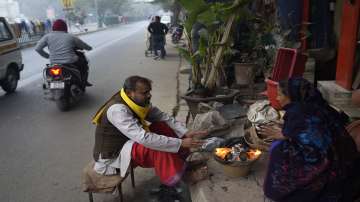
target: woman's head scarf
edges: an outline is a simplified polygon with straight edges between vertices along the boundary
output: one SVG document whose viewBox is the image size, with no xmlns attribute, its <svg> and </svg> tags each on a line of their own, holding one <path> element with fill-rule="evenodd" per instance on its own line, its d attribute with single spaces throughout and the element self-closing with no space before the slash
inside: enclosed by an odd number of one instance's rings
<svg viewBox="0 0 360 202">
<path fill-rule="evenodd" d="M 299 77 L 294 77 L 296 78 L 290 78 L 289 80 L 280 82 L 280 86 L 282 89 L 283 93 L 289 97 L 292 102 L 295 102 L 305 104 L 312 104 L 310 105 L 317 104 L 326 104 L 327 106 L 327 103 L 322 96 L 318 89 L 315 88 L 310 82 L 303 78 Z"/>
<path fill-rule="evenodd" d="M 313 86 L 310 82 L 305 79 L 300 77 L 291 78 L 287 81 L 280 81 L 280 87 L 284 94 L 290 98 L 291 102 L 290 104 L 284 107 L 288 114 L 283 119 L 288 119 L 287 124 L 285 124 L 283 129 L 284 135 L 295 136 L 302 132 L 305 122 L 314 121 L 318 120 L 320 122 L 327 125 L 333 129 L 331 137 L 336 135 L 344 133 L 344 127 L 345 121 L 343 117 L 335 110 L 331 107 L 323 97 L 318 89 Z"/>
</svg>

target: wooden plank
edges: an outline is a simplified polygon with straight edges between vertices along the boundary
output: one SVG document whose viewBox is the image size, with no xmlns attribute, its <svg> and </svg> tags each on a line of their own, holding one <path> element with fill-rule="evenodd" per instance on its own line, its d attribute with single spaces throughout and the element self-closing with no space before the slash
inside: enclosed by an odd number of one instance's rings
<svg viewBox="0 0 360 202">
<path fill-rule="evenodd" d="M 306 33 L 308 29 L 308 26 L 310 14 L 310 1 L 308 0 L 303 0 L 303 6 L 302 21 L 300 37 L 301 39 L 301 50 L 304 51 L 307 49 L 307 40 Z"/>
<path fill-rule="evenodd" d="M 354 1 L 354 4 L 351 4 L 351 2 L 347 0 L 343 2 L 343 12 L 341 22 L 341 32 L 338 50 L 339 50 L 338 55 L 337 67 L 336 72 L 336 83 L 345 88 L 349 90 L 351 89 L 352 83 L 353 72 L 353 68 L 355 61 L 355 51 L 357 43 L 357 34 L 359 21 L 360 1 L 358 0 Z"/>
</svg>

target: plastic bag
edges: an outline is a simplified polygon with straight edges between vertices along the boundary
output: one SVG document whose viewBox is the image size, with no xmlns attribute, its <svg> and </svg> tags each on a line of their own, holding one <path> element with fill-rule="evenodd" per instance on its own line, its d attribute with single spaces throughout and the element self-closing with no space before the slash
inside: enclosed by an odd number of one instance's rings
<svg viewBox="0 0 360 202">
<path fill-rule="evenodd" d="M 201 149 L 208 152 L 211 152 L 216 148 L 220 147 L 221 144 L 225 142 L 225 139 L 216 137 L 210 137 L 212 138 L 205 139 L 205 143 L 201 146 Z"/>
<path fill-rule="evenodd" d="M 281 117 L 277 110 L 276 110 L 272 107 L 271 106 L 269 101 L 267 100 L 260 100 L 250 106 L 247 115 L 249 121 L 256 126 L 264 124 L 268 124 L 272 122 L 280 122 L 281 118 Z"/>
</svg>

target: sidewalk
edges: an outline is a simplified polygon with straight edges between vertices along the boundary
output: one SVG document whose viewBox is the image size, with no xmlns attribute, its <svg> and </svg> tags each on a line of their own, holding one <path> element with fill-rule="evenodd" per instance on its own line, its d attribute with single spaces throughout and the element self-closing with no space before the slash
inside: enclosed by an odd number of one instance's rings
<svg viewBox="0 0 360 202">
<path fill-rule="evenodd" d="M 210 154 L 208 163 L 210 178 L 189 187 L 192 202 L 224 202 L 222 201 L 231 202 L 262 202 L 267 201 L 264 196 L 262 188 L 267 165 L 268 154 L 263 152 L 263 154 L 257 162 L 255 163 L 249 176 L 236 178 L 230 178 L 224 175 L 222 165 L 216 162 Z M 185 122 L 189 110 L 185 101 L 179 97 L 181 95 L 185 94 L 189 86 L 188 82 L 189 74 L 184 74 L 179 72 L 189 72 L 189 66 L 185 60 L 181 58 L 180 63 L 180 68 L 178 72 L 178 112 L 176 118 L 179 121 Z"/>
<path fill-rule="evenodd" d="M 108 28 L 107 27 L 99 28 L 97 23 L 91 23 L 87 24 L 83 25 L 85 26 L 78 27 L 74 25 L 73 25 L 69 28 L 69 32 L 73 34 L 78 36 L 81 35 L 91 33 L 98 31 L 104 30 Z"/>
</svg>

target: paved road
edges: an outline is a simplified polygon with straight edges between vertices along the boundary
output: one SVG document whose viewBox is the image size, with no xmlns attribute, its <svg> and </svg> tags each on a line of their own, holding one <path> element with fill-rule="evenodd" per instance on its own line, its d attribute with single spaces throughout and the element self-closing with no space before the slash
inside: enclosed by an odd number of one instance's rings
<svg viewBox="0 0 360 202">
<path fill-rule="evenodd" d="M 122 25 L 105 30 L 100 33 L 93 33 L 85 35 L 79 37 L 86 42 L 95 49 L 87 54 L 90 59 L 94 55 L 101 51 L 105 48 L 106 49 L 112 44 L 122 42 L 127 38 L 135 33 L 140 31 L 145 30 L 146 22 L 139 22 L 134 24 Z M 48 60 L 43 58 L 36 53 L 33 48 L 27 48 L 22 50 L 23 60 L 25 67 L 21 74 L 22 80 L 19 84 L 20 87 L 27 85 L 37 79 L 42 78 L 41 72 Z"/>
<path fill-rule="evenodd" d="M 81 38 L 96 48 L 87 54 L 90 60 L 90 81 L 94 83 L 94 87 L 89 88 L 85 96 L 77 106 L 67 113 L 59 112 L 54 103 L 43 99 L 41 71 L 47 61 L 36 54 L 32 48 L 23 50 L 25 69 L 22 73 L 22 78 L 16 93 L 9 95 L 0 90 L 0 202 L 57 202 L 76 202 L 87 201 L 87 194 L 81 192 L 80 183 L 80 174 L 83 167 L 91 158 L 93 143 L 94 126 L 90 122 L 91 116 L 104 101 L 120 88 L 125 78 L 131 75 L 138 74 L 149 77 L 154 81 L 153 92 L 153 103 L 170 113 L 176 101 L 176 75 L 178 59 L 175 50 L 169 50 L 169 57 L 163 61 L 158 61 L 144 57 L 144 42 L 146 22 L 140 22 L 113 28 L 107 30 L 82 36 Z M 128 183 L 124 189 L 126 201 L 148 201 L 145 188 L 156 186 L 157 181 L 151 169 L 136 169 L 137 187 L 133 192 Z M 98 201 L 114 201 L 114 196 L 105 196 L 99 195 L 94 199 Z"/>
</svg>

